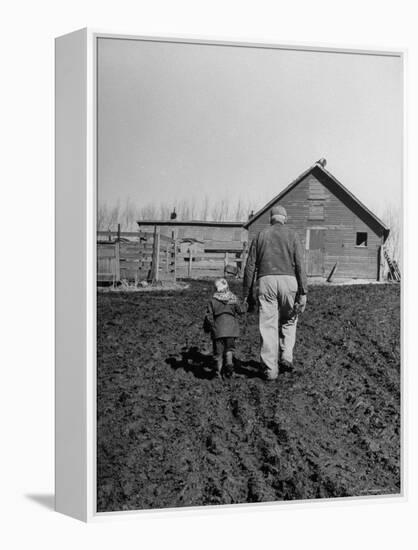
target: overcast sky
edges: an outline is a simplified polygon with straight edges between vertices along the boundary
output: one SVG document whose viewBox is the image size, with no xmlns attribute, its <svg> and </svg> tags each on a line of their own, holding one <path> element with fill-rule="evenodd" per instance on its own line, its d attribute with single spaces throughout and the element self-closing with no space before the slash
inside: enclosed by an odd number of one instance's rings
<svg viewBox="0 0 418 550">
<path fill-rule="evenodd" d="M 327 169 L 378 215 L 390 203 L 397 209 L 401 203 L 402 151 L 402 63 L 399 57 L 187 44 L 163 43 L 117 39 L 100 39 L 98 53 L 98 200 L 110 204 L 130 197 L 137 206 L 160 201 L 172 203 L 192 197 L 198 200 L 204 196 L 233 200 L 238 196 L 255 201 L 259 208 L 322 156 L 328 160 Z"/>
</svg>

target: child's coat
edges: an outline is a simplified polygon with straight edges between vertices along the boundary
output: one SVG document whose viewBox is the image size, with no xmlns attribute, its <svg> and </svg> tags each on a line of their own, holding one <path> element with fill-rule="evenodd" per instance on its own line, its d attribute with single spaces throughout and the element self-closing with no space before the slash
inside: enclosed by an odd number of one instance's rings
<svg viewBox="0 0 418 550">
<path fill-rule="evenodd" d="M 237 316 L 245 312 L 245 306 L 240 304 L 238 299 L 232 292 L 228 291 L 223 293 L 217 292 L 211 299 L 208 305 L 205 317 L 205 324 L 209 329 L 214 339 L 231 337 L 235 338 L 239 336 L 239 325 Z"/>
</svg>

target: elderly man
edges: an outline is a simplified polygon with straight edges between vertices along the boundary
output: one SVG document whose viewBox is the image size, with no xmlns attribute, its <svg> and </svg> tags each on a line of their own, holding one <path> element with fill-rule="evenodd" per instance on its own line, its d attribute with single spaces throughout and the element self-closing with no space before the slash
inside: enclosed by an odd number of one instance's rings
<svg viewBox="0 0 418 550">
<path fill-rule="evenodd" d="M 300 242 L 297 233 L 286 225 L 287 215 L 285 208 L 281 206 L 276 206 L 271 209 L 270 217 L 271 225 L 259 233 L 254 239 L 251 244 L 244 274 L 244 299 L 252 296 L 255 280 L 258 279 L 259 326 L 261 341 L 261 350 L 260 354 L 264 377 L 267 381 L 276 379 L 280 370 L 287 371 L 293 370 L 293 349 L 295 344 L 298 313 L 303 312 L 306 306 L 307 281 Z"/>
</svg>

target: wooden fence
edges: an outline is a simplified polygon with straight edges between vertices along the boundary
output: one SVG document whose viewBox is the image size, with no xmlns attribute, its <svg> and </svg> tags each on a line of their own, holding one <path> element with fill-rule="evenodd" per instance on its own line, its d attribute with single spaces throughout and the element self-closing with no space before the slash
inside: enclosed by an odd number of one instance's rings
<svg viewBox="0 0 418 550">
<path fill-rule="evenodd" d="M 97 251 L 97 281 L 114 283 L 124 280 L 139 282 L 174 281 L 179 278 L 185 279 L 214 278 L 224 276 L 241 277 L 246 258 L 246 246 L 238 243 L 216 243 L 212 246 L 207 243 L 196 242 L 196 239 L 175 239 L 160 233 L 157 226 L 153 232 L 98 232 Z"/>
<path fill-rule="evenodd" d="M 213 278 L 227 276 L 241 277 L 245 260 L 245 250 L 230 247 L 225 250 L 217 250 L 205 249 L 198 246 L 190 246 L 183 250 L 179 246 L 177 257 L 177 277 L 182 278 L 193 278 L 197 279 L 204 278 Z"/>
<path fill-rule="evenodd" d="M 109 240 L 107 232 L 99 232 L 97 237 L 106 237 L 97 241 L 97 281 L 114 283 L 124 280 L 137 282 L 142 281 L 154 282 L 159 281 L 176 281 L 176 244 L 174 240 L 155 231 L 154 233 L 143 233 L 139 232 L 133 233 L 119 232 L 115 239 L 112 234 Z"/>
</svg>

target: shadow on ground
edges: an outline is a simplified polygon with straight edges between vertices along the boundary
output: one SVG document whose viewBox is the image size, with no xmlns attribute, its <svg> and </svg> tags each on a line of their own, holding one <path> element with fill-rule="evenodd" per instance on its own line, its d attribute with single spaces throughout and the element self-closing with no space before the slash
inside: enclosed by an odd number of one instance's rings
<svg viewBox="0 0 418 550">
<path fill-rule="evenodd" d="M 55 498 L 54 494 L 26 494 L 25 497 L 30 500 L 37 503 L 45 508 L 52 510 L 55 510 Z"/>
<path fill-rule="evenodd" d="M 195 346 L 182 349 L 181 358 L 173 356 L 168 357 L 165 361 L 168 364 L 175 370 L 182 369 L 193 374 L 196 378 L 203 379 L 212 379 L 216 376 L 214 359 L 212 355 L 201 351 Z M 261 378 L 261 372 L 259 363 L 253 360 L 245 361 L 238 359 L 234 359 L 234 374 L 249 378 Z"/>
<path fill-rule="evenodd" d="M 198 347 L 193 346 L 189 348 L 183 348 L 181 352 L 181 358 L 170 356 L 165 360 L 174 370 L 181 369 L 187 372 L 191 372 L 196 378 L 203 379 L 212 379 L 216 376 L 213 356 L 201 352 Z"/>
</svg>

